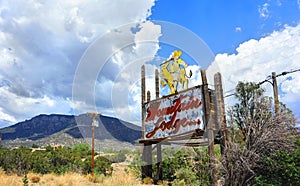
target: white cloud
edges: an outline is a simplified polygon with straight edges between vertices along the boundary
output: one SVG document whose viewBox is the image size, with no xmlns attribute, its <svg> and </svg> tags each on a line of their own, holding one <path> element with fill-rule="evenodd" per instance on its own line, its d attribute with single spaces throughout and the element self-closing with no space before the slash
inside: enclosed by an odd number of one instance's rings
<svg viewBox="0 0 300 186">
<path fill-rule="evenodd" d="M 111 98 L 116 115 L 120 118 L 124 120 L 135 122 L 140 121 L 140 107 L 141 99 L 140 88 L 141 66 L 144 64 L 153 60 L 159 48 L 159 38 L 161 35 L 161 29 L 159 25 L 156 25 L 148 21 L 140 25 L 140 30 L 135 34 L 134 41 L 134 45 L 128 49 L 132 52 L 126 52 L 126 49 L 122 50 L 123 55 L 122 58 L 123 62 L 122 64 L 126 63 L 126 65 L 121 67 L 119 74 L 113 84 Z M 151 97 L 154 98 L 155 92 L 154 78 L 155 66 L 150 64 L 145 65 L 146 74 L 147 88 L 151 93 Z"/>
<path fill-rule="evenodd" d="M 161 34 L 161 30 L 160 26 L 148 21 L 138 24 L 134 23 L 122 26 L 109 33 L 104 37 L 101 37 L 93 43 L 83 57 L 76 72 L 76 81 L 74 82 L 73 93 L 73 97 L 77 103 L 78 102 L 82 101 L 86 103 L 82 105 L 92 105 L 101 113 L 107 112 L 121 119 L 128 121 L 137 120 L 136 116 L 139 116 L 140 109 L 131 109 L 137 106 L 140 107 L 140 101 L 137 102 L 140 92 L 136 90 L 140 80 L 141 74 L 140 70 L 142 65 L 153 60 L 159 48 L 158 39 Z M 154 66 L 146 64 L 147 72 L 154 75 Z M 80 108 L 77 108 L 75 112 L 84 110 Z M 103 46 L 103 41 L 110 44 Z"/>
<path fill-rule="evenodd" d="M 7 87 L 1 87 L 0 90 L 1 100 L 1 104 L 5 105 L 5 107 L 1 106 L 0 109 L 4 112 L 10 115 L 13 115 L 9 118 L 14 118 L 19 119 L 17 118 L 23 117 L 24 113 L 29 114 L 34 114 L 39 112 L 39 110 L 42 110 L 47 113 L 68 113 L 70 109 L 70 100 L 57 97 L 55 97 L 51 98 L 46 95 L 40 98 L 35 98 L 25 97 L 14 94 L 11 93 Z M 5 119 L 12 122 L 15 120 L 13 119 Z"/>
<path fill-rule="evenodd" d="M 297 0 L 298 7 L 300 10 L 300 0 Z"/>
<path fill-rule="evenodd" d="M 265 18 L 263 19 L 267 19 L 269 16 L 269 12 L 268 7 L 271 6 L 267 3 L 265 3 L 261 6 L 259 6 L 258 10 L 260 17 Z"/>
<path fill-rule="evenodd" d="M 300 58 L 300 24 L 294 27 L 286 26 L 282 31 L 276 31 L 269 35 L 259 40 L 252 39 L 241 44 L 237 49 L 237 54 L 217 54 L 215 60 L 210 68 L 216 65 L 219 65 L 223 78 L 224 88 L 225 88 L 224 92 L 234 89 L 238 81 L 248 81 L 259 82 L 263 80 L 273 72 L 279 73 L 293 69 L 295 70 L 300 68 L 299 60 Z M 278 77 L 279 91 L 284 93 L 280 95 L 280 101 L 289 105 L 296 103 L 300 103 L 300 72 L 296 72 L 285 76 Z M 262 86 L 266 89 L 269 96 L 273 96 L 272 87 L 269 83 L 266 83 Z M 299 107 L 295 111 L 300 116 Z M 285 79 L 290 76 L 293 78 Z"/>
<path fill-rule="evenodd" d="M 15 120 L 19 121 L 26 118 L 30 118 L 39 113 L 67 112 L 70 107 L 69 99 L 72 97 L 72 83 L 76 67 L 87 46 L 100 35 L 107 33 L 107 30 L 130 22 L 145 21 L 151 14 L 151 8 L 154 4 L 155 0 L 148 0 L 144 1 L 136 0 L 123 0 L 111 1 L 105 0 L 99 1 L 95 0 L 57 1 L 29 1 L 21 0 L 16 3 L 8 0 L 0 1 L 0 55 L 2 56 L 0 60 L 0 91 L 6 94 L 0 94 L 0 104 L 1 112 L 0 119 Z M 20 113 L 20 109 L 25 109 L 21 112 Z M 62 101 L 62 105 L 58 104 Z M 130 6 L 130 8 L 123 8 Z M 59 108 L 54 109 L 55 106 Z"/>
<path fill-rule="evenodd" d="M 282 7 L 282 2 L 279 0 L 277 0 L 276 3 L 276 5 L 280 7 L 281 5 Z"/>
<path fill-rule="evenodd" d="M 15 123 L 17 120 L 12 116 L 3 112 L 1 108 L 0 109 L 0 116 L 1 120 L 4 120 L 11 123 Z M 1 129 L 1 125 L 0 127 Z"/>
<path fill-rule="evenodd" d="M 240 27 L 236 27 L 235 30 L 237 32 L 241 32 L 242 30 L 242 28 Z"/>
</svg>

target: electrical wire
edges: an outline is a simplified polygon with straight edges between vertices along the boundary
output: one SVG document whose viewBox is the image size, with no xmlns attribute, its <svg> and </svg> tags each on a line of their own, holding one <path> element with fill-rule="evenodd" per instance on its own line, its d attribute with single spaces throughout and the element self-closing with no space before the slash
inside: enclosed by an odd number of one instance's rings
<svg viewBox="0 0 300 186">
<path fill-rule="evenodd" d="M 285 71 L 281 73 L 276 75 L 275 77 L 285 76 L 285 75 L 296 72 L 300 71 L 300 69 L 293 70 L 293 69 L 289 71 Z M 261 81 L 258 83 L 256 84 L 259 85 L 260 85 L 266 82 L 270 82 L 271 84 L 270 80 L 272 79 L 272 76 L 270 75 L 268 76 L 267 76 L 265 80 Z M 230 97 L 236 94 L 233 93 L 225 96 L 223 97 L 225 98 Z M 230 92 L 236 89 L 231 89 L 233 90 L 230 90 L 224 93 Z"/>
</svg>

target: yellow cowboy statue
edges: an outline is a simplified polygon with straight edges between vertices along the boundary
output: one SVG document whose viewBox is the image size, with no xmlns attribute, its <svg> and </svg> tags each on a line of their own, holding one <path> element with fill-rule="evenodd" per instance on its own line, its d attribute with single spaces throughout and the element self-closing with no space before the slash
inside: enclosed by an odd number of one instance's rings
<svg viewBox="0 0 300 186">
<path fill-rule="evenodd" d="M 169 94 L 173 94 L 178 92 L 178 83 L 180 83 L 183 90 L 188 88 L 188 78 L 192 77 L 192 72 L 190 69 L 189 76 L 186 75 L 186 69 L 188 65 L 179 57 L 183 54 L 181 50 L 174 50 L 174 51 L 168 60 L 164 61 L 161 65 L 161 71 L 160 75 L 161 79 L 160 83 L 164 88 L 167 84 L 168 85 L 170 90 Z"/>
</svg>

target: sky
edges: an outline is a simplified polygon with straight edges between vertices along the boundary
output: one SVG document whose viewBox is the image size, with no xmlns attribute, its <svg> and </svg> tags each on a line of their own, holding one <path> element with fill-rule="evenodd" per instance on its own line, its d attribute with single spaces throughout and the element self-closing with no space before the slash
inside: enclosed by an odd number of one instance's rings
<svg viewBox="0 0 300 186">
<path fill-rule="evenodd" d="M 154 69 L 176 49 L 184 50 L 182 58 L 189 64 L 194 73 L 190 85 L 199 84 L 199 69 L 205 67 L 212 76 L 215 71 L 221 71 L 225 95 L 231 94 L 238 81 L 250 81 L 259 82 L 265 79 L 273 72 L 280 74 L 281 72 L 300 69 L 300 0 L 200 0 L 181 1 L 177 0 L 100 0 L 68 0 L 64 1 L 14 0 L 0 0 L 0 128 L 28 119 L 40 114 L 77 114 L 93 111 L 138 123 L 140 116 L 140 66 L 146 63 L 147 82 L 153 82 Z M 300 72 L 296 72 L 278 78 L 280 101 L 292 109 L 297 118 L 300 118 Z M 272 96 L 272 87 L 268 82 L 262 85 L 268 96 Z M 147 83 L 148 89 L 154 94 L 154 84 Z M 225 98 L 226 105 L 230 106 L 232 98 Z"/>
</svg>

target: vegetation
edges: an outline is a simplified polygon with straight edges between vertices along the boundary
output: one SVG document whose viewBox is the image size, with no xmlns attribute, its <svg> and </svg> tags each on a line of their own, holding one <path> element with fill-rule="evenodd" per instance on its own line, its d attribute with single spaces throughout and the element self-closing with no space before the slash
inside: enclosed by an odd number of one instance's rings
<svg viewBox="0 0 300 186">
<path fill-rule="evenodd" d="M 116 163 L 124 162 L 126 159 L 126 154 L 127 154 L 131 153 L 127 150 L 125 148 L 124 150 L 114 151 L 109 151 L 111 152 L 104 156 L 111 161 L 111 162 Z"/>
<path fill-rule="evenodd" d="M 272 99 L 263 96 L 263 90 L 252 83 L 244 83 L 240 82 L 237 87 L 235 96 L 236 95 L 238 102 L 229 113 L 230 118 L 227 124 L 230 126 L 230 139 L 225 149 L 225 153 L 222 160 L 222 170 L 224 181 L 224 185 L 253 185 L 257 180 L 257 184 L 263 183 L 266 177 L 268 170 L 271 171 L 272 166 L 267 165 L 270 163 L 274 163 L 280 159 L 274 158 L 283 153 L 286 155 L 292 153 L 295 148 L 291 134 L 296 120 L 290 110 L 282 106 L 280 115 L 275 115 L 272 103 Z M 275 174 L 271 176 L 278 181 L 285 177 L 281 174 Z M 280 185 L 285 185 L 285 182 L 280 182 Z M 280 164 L 284 162 L 276 162 Z"/>
<path fill-rule="evenodd" d="M 276 116 L 272 99 L 264 96 L 264 90 L 260 88 L 255 83 L 244 83 L 240 82 L 237 87 L 235 95 L 237 99 L 237 103 L 228 112 L 228 118 L 227 122 L 228 128 L 228 140 L 222 159 L 218 148 L 215 156 L 218 163 L 217 168 L 220 170 L 217 176 L 220 182 L 225 185 L 300 185 L 300 178 L 299 174 L 300 170 L 300 143 L 298 139 L 298 146 L 295 145 L 295 138 L 292 134 L 294 130 L 295 120 L 294 116 L 291 111 L 281 103 L 280 114 Z M 207 149 L 205 147 L 201 148 L 178 150 L 177 151 L 168 148 L 163 150 L 163 158 L 162 167 L 164 180 L 162 184 L 166 181 L 170 184 L 175 185 L 210 185 L 209 168 L 209 159 Z M 129 168 L 140 177 L 142 162 L 140 156 L 135 156 Z M 157 179 L 157 166 L 153 165 L 154 183 Z M 145 178 L 144 182 L 150 183 L 149 178 Z"/>
<path fill-rule="evenodd" d="M 142 182 L 146 184 L 177 185 L 210 185 L 209 155 L 207 147 L 177 149 L 169 148 L 162 148 L 162 160 L 163 181 L 158 181 L 158 174 L 155 153 L 153 150 L 153 178 L 146 178 L 141 181 L 141 168 L 144 164 L 141 159 L 141 149 L 136 149 L 133 153 L 127 150 L 115 151 L 111 149 L 107 150 L 103 154 L 95 156 L 95 169 L 91 170 L 91 150 L 88 144 L 78 144 L 71 147 L 55 147 L 48 146 L 42 149 L 32 144 L 32 148 L 22 147 L 11 149 L 0 147 L 0 185 L 28 185 L 37 183 L 41 185 L 66 185 L 100 185 L 137 185 Z M 295 119 L 291 111 L 281 103 L 280 114 L 276 116 L 272 99 L 264 96 L 264 90 L 253 83 L 241 83 L 237 86 L 235 95 L 238 102 L 228 111 L 227 125 L 228 129 L 228 140 L 224 149 L 224 153 L 221 157 L 219 146 L 215 146 L 215 155 L 218 181 L 225 185 L 292 185 L 300 185 L 300 139 L 293 136 Z M 129 170 L 122 162 L 130 161 Z M 113 172 L 113 167 L 117 169 L 117 172 Z M 134 178 L 131 173 L 135 174 Z"/>
<path fill-rule="evenodd" d="M 91 150 L 87 144 L 79 144 L 71 148 L 65 147 L 61 147 L 55 148 L 48 146 L 44 149 L 37 149 L 33 150 L 30 148 L 25 147 L 21 147 L 16 149 L 8 149 L 0 146 L 0 165 L 7 174 L 12 174 L 23 175 L 27 172 L 32 172 L 42 174 L 47 174 L 51 173 L 60 174 L 64 174 L 68 172 L 73 172 L 85 174 L 89 174 L 92 173 L 91 164 Z M 95 168 L 93 173 L 107 175 L 112 175 L 112 162 L 104 157 L 99 156 L 95 158 Z"/>
<path fill-rule="evenodd" d="M 33 186 L 37 185 L 40 186 L 95 186 L 104 185 L 108 186 L 115 185 L 130 186 L 134 185 L 138 185 L 141 183 L 133 175 L 129 175 L 122 171 L 117 171 L 119 172 L 114 172 L 112 176 L 106 176 L 93 174 L 85 175 L 80 174 L 76 173 L 68 173 L 60 175 L 52 174 L 39 175 L 32 173 L 28 173 L 28 185 Z M 6 186 L 10 185 L 11 186 L 24 186 L 23 180 L 24 176 L 18 176 L 14 174 L 12 175 L 8 175 L 0 172 L 0 185 Z M 31 180 L 35 177 L 39 177 L 41 179 L 37 183 Z"/>
<path fill-rule="evenodd" d="M 175 185 L 209 185 L 210 181 L 209 174 L 209 160 L 208 151 L 207 147 L 201 147 L 199 148 L 188 148 L 177 150 L 170 148 L 164 148 L 162 154 L 163 159 L 162 163 L 163 179 L 169 183 Z M 141 167 L 143 164 L 140 154 L 136 153 L 133 160 L 129 166 L 130 170 L 138 177 L 142 176 L 141 175 Z M 157 176 L 157 167 L 154 163 L 152 167 L 154 180 L 156 183 L 158 179 Z M 220 158 L 220 150 L 219 145 L 216 149 L 216 157 Z M 145 178 L 144 183 L 149 182 L 149 178 Z M 157 160 L 153 159 L 153 163 Z M 155 154 L 155 152 L 152 153 Z"/>
<path fill-rule="evenodd" d="M 258 171 L 258 176 L 256 177 L 256 181 L 255 185 L 279 185 L 277 186 L 284 185 L 289 185 L 291 186 L 296 185 L 300 185 L 300 176 L 299 171 L 300 173 L 300 139 L 298 139 L 297 144 L 298 147 L 294 152 L 290 153 L 286 151 L 279 151 L 275 154 L 269 157 L 264 157 L 263 161 L 261 162 L 263 166 L 261 167 L 263 168 Z"/>
</svg>

